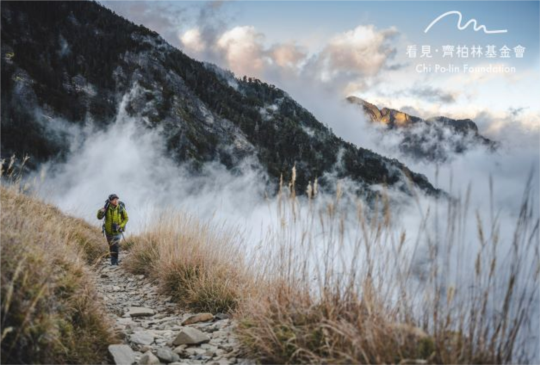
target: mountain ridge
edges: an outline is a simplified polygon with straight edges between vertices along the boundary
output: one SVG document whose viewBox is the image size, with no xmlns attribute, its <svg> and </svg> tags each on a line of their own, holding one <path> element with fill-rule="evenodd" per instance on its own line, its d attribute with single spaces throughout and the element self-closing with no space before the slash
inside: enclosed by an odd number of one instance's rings
<svg viewBox="0 0 540 365">
<path fill-rule="evenodd" d="M 453 153 L 458 154 L 478 145 L 488 147 L 492 152 L 498 147 L 498 143 L 483 136 L 479 133 L 478 126 L 470 119 L 454 119 L 442 116 L 437 116 L 423 119 L 395 109 L 385 107 L 381 108 L 361 98 L 354 96 L 346 97 L 347 102 L 360 107 L 371 123 L 385 125 L 389 131 L 401 131 L 402 137 L 399 147 L 401 152 L 418 160 L 423 160 L 431 162 L 444 162 L 452 158 Z"/>
<path fill-rule="evenodd" d="M 408 192 L 406 181 L 408 175 L 415 185 L 429 194 L 439 193 L 423 175 L 414 173 L 399 161 L 386 158 L 366 149 L 354 145 L 336 136 L 310 113 L 280 89 L 254 78 L 236 78 L 230 72 L 190 58 L 166 42 L 157 33 L 136 25 L 94 1 L 73 3 L 41 2 L 37 4 L 2 2 L 2 89 L 9 91 L 2 94 L 2 156 L 29 154 L 37 163 L 65 159 L 70 150 L 70 141 L 64 130 L 52 130 L 50 119 L 63 118 L 71 125 L 82 126 L 90 122 L 103 128 L 112 123 L 121 99 L 136 83 L 142 90 L 125 106 L 130 115 L 141 120 L 141 128 L 161 128 L 166 150 L 177 163 L 188 164 L 195 173 L 208 161 L 218 161 L 232 170 L 249 156 L 254 156 L 265 169 L 271 182 L 290 179 L 292 167 L 296 165 L 299 189 L 302 193 L 308 183 L 318 178 L 321 187 L 331 189 L 331 182 L 324 176 L 330 174 L 338 178 L 349 178 L 358 184 L 358 193 L 372 195 L 371 185 L 387 184 Z"/>
</svg>

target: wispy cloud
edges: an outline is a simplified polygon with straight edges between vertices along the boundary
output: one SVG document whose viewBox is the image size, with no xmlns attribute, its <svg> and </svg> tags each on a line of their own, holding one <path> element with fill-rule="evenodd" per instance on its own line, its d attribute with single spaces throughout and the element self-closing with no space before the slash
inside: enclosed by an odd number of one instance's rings
<svg viewBox="0 0 540 365">
<path fill-rule="evenodd" d="M 409 95 L 417 97 L 433 102 L 454 103 L 456 99 L 458 92 L 452 92 L 431 86 L 416 86 L 406 91 Z"/>
<path fill-rule="evenodd" d="M 322 52 L 316 55 L 314 63 L 319 74 L 323 81 L 331 79 L 336 75 L 341 73 L 358 76 L 374 76 L 385 66 L 388 61 L 395 53 L 395 48 L 389 41 L 398 34 L 397 29 L 393 27 L 388 29 L 379 30 L 373 25 L 359 25 L 354 29 L 335 35 L 325 47 Z"/>
</svg>

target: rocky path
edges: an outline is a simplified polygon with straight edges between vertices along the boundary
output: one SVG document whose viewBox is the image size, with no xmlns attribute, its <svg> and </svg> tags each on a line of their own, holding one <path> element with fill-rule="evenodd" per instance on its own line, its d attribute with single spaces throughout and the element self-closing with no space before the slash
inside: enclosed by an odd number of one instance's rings
<svg viewBox="0 0 540 365">
<path fill-rule="evenodd" d="M 176 304 L 171 302 L 171 298 L 160 295 L 156 285 L 142 275 L 133 275 L 127 272 L 121 266 L 110 266 L 109 260 L 104 259 L 96 269 L 96 283 L 99 294 L 106 306 L 108 315 L 113 323 L 115 330 L 123 340 L 123 344 L 110 344 L 109 349 L 110 360 L 116 364 L 214 364 L 218 365 L 239 364 L 253 364 L 253 362 L 238 358 L 239 354 L 238 343 L 233 333 L 234 323 L 226 314 L 190 313 L 179 310 Z"/>
</svg>

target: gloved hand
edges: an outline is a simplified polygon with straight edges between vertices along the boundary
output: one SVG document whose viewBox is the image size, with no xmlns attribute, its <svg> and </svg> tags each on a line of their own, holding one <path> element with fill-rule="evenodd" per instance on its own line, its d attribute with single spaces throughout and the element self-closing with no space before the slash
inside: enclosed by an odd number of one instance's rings
<svg viewBox="0 0 540 365">
<path fill-rule="evenodd" d="M 124 233 L 124 228 L 123 227 L 119 227 L 118 230 L 118 232 L 122 233 L 123 231 Z"/>
</svg>

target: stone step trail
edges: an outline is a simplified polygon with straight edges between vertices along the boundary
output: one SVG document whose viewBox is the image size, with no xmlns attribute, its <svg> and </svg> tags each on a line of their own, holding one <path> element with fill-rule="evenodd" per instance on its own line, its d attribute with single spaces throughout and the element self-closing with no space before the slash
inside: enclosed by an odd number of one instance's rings
<svg viewBox="0 0 540 365">
<path fill-rule="evenodd" d="M 103 259 L 97 268 L 95 278 L 97 290 L 118 335 L 123 340 L 123 344 L 110 344 L 109 349 L 110 360 L 116 364 L 169 364 L 173 365 L 190 364 L 233 365 L 231 364 L 251 365 L 255 362 L 240 357 L 239 344 L 233 332 L 236 325 L 226 314 L 192 313 L 180 310 L 171 298 L 160 294 L 156 285 L 143 275 L 133 275 L 124 270 L 121 263 L 117 266 L 111 266 L 109 260 Z"/>
</svg>

